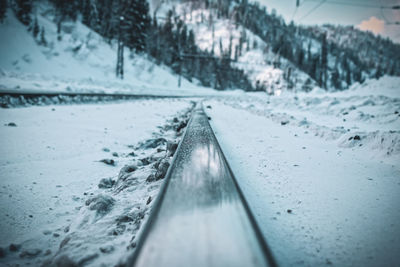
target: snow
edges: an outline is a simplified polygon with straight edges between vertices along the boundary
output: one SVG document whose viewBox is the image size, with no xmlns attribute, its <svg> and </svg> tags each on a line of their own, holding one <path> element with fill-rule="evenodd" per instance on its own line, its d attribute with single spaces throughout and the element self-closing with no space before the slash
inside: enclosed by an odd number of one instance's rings
<svg viewBox="0 0 400 267">
<path fill-rule="evenodd" d="M 215 19 L 215 53 L 220 56 L 219 37 L 224 50 L 228 49 L 231 35 L 233 49 L 242 33 L 249 38 L 251 47 L 256 40 L 257 48 L 247 50 L 245 42 L 242 54 L 234 65 L 244 70 L 255 84 L 259 81 L 273 97 L 263 93 L 219 92 L 182 79 L 182 88 L 177 88 L 178 78 L 166 66 L 158 66 L 144 55 L 132 55 L 125 49 L 125 80 L 116 79 L 114 74 L 116 53 L 115 44 L 108 44 L 98 35 L 80 23 L 65 23 L 62 41 L 58 41 L 52 14 L 45 5 L 39 5 L 37 13 L 39 23 L 46 31 L 47 46 L 40 45 L 9 10 L 4 24 L 0 24 L 0 34 L 5 41 L 0 43 L 0 92 L 44 92 L 121 93 L 207 97 L 204 104 L 216 135 L 250 206 L 278 263 L 285 266 L 334 264 L 339 266 L 358 265 L 363 266 L 400 265 L 396 256 L 400 250 L 400 116 L 400 78 L 388 77 L 353 85 L 348 91 L 328 92 L 316 87 L 309 93 L 296 92 L 309 79 L 307 75 L 295 69 L 293 73 L 294 88 L 290 91 L 283 77 L 285 70 L 272 67 L 276 57 L 257 36 L 225 19 Z M 3 152 L 0 156 L 0 253 L 6 253 L 5 258 L 0 258 L 0 264 L 25 264 L 40 265 L 44 263 L 66 264 L 70 261 L 94 266 L 115 264 L 123 260 L 132 250 L 161 184 L 161 180 L 173 153 L 167 148 L 179 141 L 181 132 L 176 129 L 186 118 L 186 111 L 191 105 L 190 99 L 161 99 L 106 103 L 0 109 L 0 142 Z M 179 4 L 177 10 L 195 32 L 197 45 L 207 50 L 212 46 L 212 30 L 207 24 L 209 12 L 200 8 L 185 12 Z M 161 14 L 174 5 L 167 3 L 158 9 Z M 10 244 L 16 244 L 18 252 L 10 251 Z M 292 66 L 282 58 L 281 63 L 287 68 Z"/>
<path fill-rule="evenodd" d="M 196 44 L 203 50 L 213 51 L 217 57 L 228 53 L 231 42 L 231 53 L 228 57 L 233 60 L 235 57 L 235 47 L 239 47 L 240 38 L 247 39 L 242 45 L 242 54 L 238 56 L 237 61 L 232 62 L 232 65 L 242 70 L 248 75 L 249 79 L 255 87 L 262 88 L 268 92 L 273 93 L 278 90 L 284 90 L 288 89 L 288 83 L 283 77 L 288 68 L 291 68 L 291 75 L 294 82 L 294 86 L 300 87 L 305 84 L 309 76 L 292 65 L 290 62 L 271 51 L 271 47 L 259 37 L 252 32 L 242 26 L 237 26 L 233 19 L 218 18 L 216 11 L 212 10 L 208 10 L 196 4 L 191 5 L 185 4 L 175 4 L 175 10 L 188 28 L 194 31 L 196 39 Z M 171 3 L 167 3 L 160 12 L 167 12 L 171 7 Z M 273 67 L 276 62 L 280 62 L 280 67 Z"/>
<path fill-rule="evenodd" d="M 166 139 L 174 138 L 167 129 L 159 128 L 179 112 L 192 106 L 189 100 L 139 100 L 120 103 L 95 105 L 84 104 L 80 105 L 33 107 L 14 109 L 0 109 L 1 128 L 0 136 L 2 151 L 0 158 L 0 218 L 0 247 L 6 251 L 6 258 L 0 258 L 0 264 L 26 263 L 41 264 L 44 260 L 68 256 L 76 262 L 85 260 L 88 256 L 96 254 L 96 259 L 91 261 L 92 266 L 97 266 L 101 263 L 109 264 L 118 262 L 127 251 L 127 247 L 138 224 L 128 226 L 125 234 L 116 236 L 107 234 L 113 231 L 125 231 L 115 226 L 116 219 L 140 209 L 143 214 L 147 214 L 146 202 L 149 196 L 154 198 L 162 180 L 152 183 L 146 183 L 146 178 L 151 172 L 153 164 L 141 167 L 134 172 L 135 176 L 125 175 L 123 180 L 117 180 L 116 189 L 96 189 L 101 179 L 108 178 L 115 180 L 122 167 L 126 164 L 140 166 L 139 159 L 149 157 L 150 161 L 158 159 L 165 151 L 154 154 L 153 150 L 135 149 L 135 155 L 130 154 L 137 143 L 161 134 Z M 36 249 L 41 249 L 39 256 L 19 258 L 23 254 Z M 22 245 L 20 251 L 15 253 L 8 251 L 10 244 Z M 102 163 L 101 159 L 114 159 L 115 167 Z M 99 246 L 107 246 L 113 251 L 100 253 Z M 132 180 L 136 181 L 134 188 L 130 188 Z M 48 248 L 52 251 L 49 255 L 45 255 Z M 12 121 L 17 127 L 8 126 Z M 61 243 L 63 248 L 57 251 Z"/>
<path fill-rule="evenodd" d="M 400 249 L 400 197 L 400 137 L 400 125 L 398 112 L 400 108 L 399 93 L 399 78 L 384 77 L 339 93 L 323 93 L 318 89 L 309 94 L 284 93 L 278 97 L 270 97 L 260 94 L 206 101 L 204 105 L 211 105 L 206 110 L 211 119 L 211 124 L 234 173 L 274 255 L 281 266 L 297 265 L 316 266 L 330 264 L 341 266 L 394 266 L 399 264 L 397 256 Z M 348 111 L 349 115 L 343 115 L 343 111 Z"/>
<path fill-rule="evenodd" d="M 154 95 L 159 96 L 199 96 L 216 95 L 221 93 L 209 88 L 186 86 L 178 87 L 178 83 L 167 86 L 152 84 L 145 84 L 127 83 L 123 81 L 110 79 L 109 81 L 87 78 L 89 79 L 74 79 L 65 77 L 61 77 L 35 73 L 17 73 L 5 71 L 0 72 L 0 93 L 18 92 L 22 94 L 27 92 L 32 93 L 93 93 L 116 94 Z M 221 92 L 224 94 L 236 94 L 239 90 L 231 91 Z"/>
<path fill-rule="evenodd" d="M 118 92 L 142 94 L 175 94 L 179 95 L 196 94 L 215 94 L 214 90 L 202 87 L 190 82 L 183 78 L 181 88 L 178 88 L 178 78 L 166 66 L 159 66 L 143 55 L 131 55 L 128 49 L 125 49 L 125 75 L 124 80 L 120 80 L 115 77 L 116 56 L 116 44 L 109 44 L 100 36 L 79 22 L 65 24 L 61 42 L 57 40 L 56 26 L 52 20 L 53 18 L 46 5 L 38 6 L 38 20 L 40 27 L 44 27 L 48 46 L 39 45 L 24 25 L 20 23 L 12 12 L 8 10 L 6 19 L 0 26 L 0 34 L 7 42 L 0 42 L 0 91 L 16 90 L 25 91 L 89 92 L 100 92 L 113 93 Z"/>
</svg>

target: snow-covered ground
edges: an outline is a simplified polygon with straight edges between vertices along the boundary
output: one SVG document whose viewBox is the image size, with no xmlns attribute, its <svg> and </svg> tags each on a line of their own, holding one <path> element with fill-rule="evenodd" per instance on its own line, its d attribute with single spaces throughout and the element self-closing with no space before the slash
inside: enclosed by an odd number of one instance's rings
<svg viewBox="0 0 400 267">
<path fill-rule="evenodd" d="M 169 100 L 140 100 L 121 103 L 105 104 L 33 107 L 12 109 L 0 109 L 1 132 L 0 136 L 2 152 L 0 156 L 0 245 L 1 251 L 0 264 L 32 264 L 38 266 L 46 260 L 59 261 L 65 263 L 69 261 L 92 264 L 92 266 L 115 264 L 127 253 L 127 247 L 134 242 L 134 234 L 148 210 L 149 196 L 154 197 L 162 180 L 148 178 L 157 163 L 165 168 L 166 142 L 162 140 L 153 145 L 147 143 L 137 146 L 138 142 L 158 137 L 174 141 L 177 137 L 173 127 L 163 128 L 167 121 L 174 119 L 175 124 L 179 124 L 181 120 L 179 113 L 192 106 L 189 100 Z M 102 162 L 103 159 L 114 160 L 114 164 L 108 165 Z M 125 165 L 129 165 L 131 169 L 119 170 Z M 98 188 L 99 180 L 105 178 L 101 183 L 103 188 Z"/>
<path fill-rule="evenodd" d="M 278 261 L 283 266 L 332 264 L 340 266 L 359 265 L 365 266 L 398 265 L 397 253 L 400 249 L 400 165 L 400 111 L 399 78 L 384 77 L 379 80 L 371 80 L 343 92 L 327 93 L 317 88 L 310 93 L 298 93 L 282 92 L 280 96 L 269 96 L 264 93 L 241 93 L 207 98 L 204 104 L 212 126 L 266 239 Z M 176 115 L 191 106 L 189 99 L 164 99 L 160 100 L 141 100 L 119 103 L 33 107 L 0 110 L 2 154 L 0 158 L 0 179 L 1 221 L 0 252 L 6 255 L 0 259 L 0 264 L 80 263 L 93 266 L 114 264 L 123 260 L 134 249 L 138 230 L 143 223 L 163 180 L 159 179 L 168 166 L 172 154 L 163 138 L 176 143 L 179 138 L 182 118 Z M 101 159 L 114 159 L 115 166 L 104 164 Z M 131 166 L 120 170 L 125 165 Z"/>
<path fill-rule="evenodd" d="M 211 124 L 262 230 L 279 264 L 286 266 L 298 265 L 313 266 L 332 264 L 339 266 L 399 266 L 398 253 L 400 249 L 400 99 L 399 78 L 385 77 L 377 81 L 372 79 L 363 85 L 356 85 L 350 90 L 338 93 L 327 93 L 317 90 L 309 94 L 284 93 L 280 97 L 259 95 L 205 101 L 206 110 L 211 119 Z"/>
<path fill-rule="evenodd" d="M 317 88 L 310 93 L 294 93 L 305 84 L 311 88 L 315 83 L 307 83 L 308 75 L 294 69 L 292 73 L 294 88 L 287 93 L 288 85 L 283 78 L 285 72 L 272 66 L 278 58 L 262 40 L 249 31 L 213 14 L 214 29 L 209 26 L 210 12 L 200 8 L 178 5 L 176 11 L 195 33 L 198 46 L 209 50 L 212 45 L 217 56 L 227 52 L 231 41 L 231 59 L 241 37 L 247 39 L 235 64 L 248 74 L 254 84 L 263 85 L 277 96 L 269 96 L 264 93 L 219 92 L 182 79 L 182 88 L 177 88 L 178 78 L 168 67 L 156 65 L 145 55 L 132 55 L 125 49 L 125 80 L 115 79 L 116 47 L 79 22 L 63 24 L 62 40 L 58 40 L 53 14 L 46 4 L 38 4 L 36 13 L 40 27 L 45 30 L 45 45 L 22 25 L 9 9 L 4 22 L 0 24 L 0 51 L 0 91 L 31 92 L 69 92 L 124 93 L 208 97 L 204 104 L 212 126 L 256 218 L 278 262 L 284 266 L 298 265 L 315 266 L 329 264 L 340 266 L 400 266 L 397 256 L 400 250 L 400 79 L 391 77 L 368 81 L 342 92 L 328 93 Z M 124 102 L 0 109 L 0 230 L 0 265 L 29 264 L 39 266 L 43 263 L 109 266 L 122 261 L 134 249 L 138 231 L 148 214 L 185 124 L 187 111 L 191 106 L 190 99 L 161 99 Z M 163 15 L 173 4 L 167 3 L 161 7 L 158 14 Z M 287 72 L 292 64 L 280 59 Z"/>
</svg>

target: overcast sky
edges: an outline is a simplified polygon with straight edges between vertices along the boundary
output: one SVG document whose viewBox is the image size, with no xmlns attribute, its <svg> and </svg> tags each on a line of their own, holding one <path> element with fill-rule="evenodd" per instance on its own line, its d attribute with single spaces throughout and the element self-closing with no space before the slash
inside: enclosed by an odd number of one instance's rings
<svg viewBox="0 0 400 267">
<path fill-rule="evenodd" d="M 296 0 L 259 0 L 257 1 L 266 6 L 269 13 L 273 8 L 289 23 L 292 19 L 297 24 L 321 24 L 328 23 L 332 24 L 353 25 L 363 30 L 369 30 L 381 35 L 390 37 L 398 43 L 400 43 L 400 25 L 389 25 L 396 21 L 400 21 L 400 10 L 381 9 L 379 6 L 387 6 L 400 5 L 400 0 L 311 0 L 300 0 L 300 6 L 296 9 Z M 361 6 L 351 6 L 353 5 L 363 5 Z M 315 7 L 316 9 L 312 11 Z"/>
</svg>

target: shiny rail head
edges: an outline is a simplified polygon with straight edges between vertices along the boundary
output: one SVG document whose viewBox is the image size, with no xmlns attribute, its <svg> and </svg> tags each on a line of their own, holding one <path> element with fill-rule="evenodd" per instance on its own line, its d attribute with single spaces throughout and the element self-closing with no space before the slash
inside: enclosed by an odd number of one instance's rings
<svg viewBox="0 0 400 267">
<path fill-rule="evenodd" d="M 250 266 L 273 266 L 267 255 L 258 230 L 247 206 L 209 124 L 201 104 L 197 104 L 168 174 L 165 187 L 153 209 L 129 266 Z"/>
</svg>

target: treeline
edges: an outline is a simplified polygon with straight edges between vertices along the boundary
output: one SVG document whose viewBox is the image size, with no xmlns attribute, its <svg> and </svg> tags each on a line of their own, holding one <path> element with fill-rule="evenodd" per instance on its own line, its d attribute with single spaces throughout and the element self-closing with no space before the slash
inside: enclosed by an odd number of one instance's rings
<svg viewBox="0 0 400 267">
<path fill-rule="evenodd" d="M 130 0 L 126 1 L 98 0 L 95 6 L 90 5 L 91 1 L 86 1 L 87 3 L 81 9 L 83 22 L 103 36 L 109 41 L 121 39 L 125 46 L 137 53 L 145 52 L 153 58 L 159 64 L 164 64 L 172 69 L 179 77 L 184 77 L 190 81 L 197 79 L 203 86 L 207 86 L 222 90 L 229 88 L 240 88 L 246 90 L 253 90 L 252 85 L 244 73 L 240 70 L 231 66 L 230 61 L 225 58 L 216 58 L 211 54 L 198 48 L 195 42 L 194 31 L 189 31 L 182 21 L 173 16 L 173 11 L 168 12 L 167 17 L 160 22 L 155 17 L 151 20 L 148 4 L 146 0 Z M 75 0 L 79 2 L 83 0 Z"/>
<path fill-rule="evenodd" d="M 293 84 L 291 73 L 292 65 L 306 73 L 321 87 L 328 88 L 345 89 L 355 82 L 362 82 L 367 78 L 378 78 L 386 74 L 400 76 L 400 46 L 386 39 L 348 27 L 326 25 L 322 27 L 301 27 L 292 23 L 286 24 L 282 18 L 276 15 L 275 11 L 268 13 L 266 8 L 255 2 L 250 3 L 246 0 L 184 0 L 193 8 L 211 9 L 209 23 L 214 23 L 212 16 L 230 19 L 237 27 L 242 26 L 261 38 L 268 45 L 266 53 L 273 52 L 276 56 L 273 63 L 276 68 L 287 68 L 284 77 L 289 84 Z M 209 51 L 201 51 L 195 42 L 195 35 L 175 13 L 169 12 L 165 18 L 159 19 L 150 16 L 147 0 L 48 0 L 54 5 L 55 11 L 54 19 L 58 30 L 58 40 L 62 39 L 62 22 L 80 18 L 83 23 L 101 35 L 109 43 L 118 43 L 118 62 L 117 75 L 123 78 L 123 70 L 119 69 L 123 64 L 123 48 L 129 49 L 134 53 L 146 53 L 153 58 L 155 62 L 169 66 L 177 74 L 190 80 L 196 79 L 203 85 L 219 89 L 234 88 L 242 88 L 246 90 L 256 90 L 258 86 L 253 87 L 244 72 L 230 64 L 242 55 L 245 46 L 247 50 L 257 47 L 257 43 L 251 44 L 244 32 L 235 48 L 230 40 L 229 50 L 223 51 L 220 39 L 220 57 L 214 55 L 214 42 Z M 3 20 L 8 6 L 13 9 L 18 19 L 30 29 L 39 44 L 46 44 L 44 28 L 40 26 L 32 13 L 33 7 L 33 0 L 0 0 L 0 21 Z M 281 58 L 284 58 L 292 64 L 280 65 Z"/>
<path fill-rule="evenodd" d="M 333 87 L 337 89 L 343 89 L 355 82 L 362 82 L 367 78 L 378 78 L 386 74 L 400 76 L 400 47 L 389 40 L 374 36 L 372 34 L 354 30 L 349 35 L 349 42 L 344 44 L 340 41 L 344 34 L 341 27 L 331 26 L 330 31 L 320 27 L 301 27 L 292 23 L 286 24 L 282 18 L 276 15 L 274 10 L 269 14 L 265 6 L 261 6 L 256 2 L 250 3 L 246 0 L 220 0 L 216 1 L 202 0 L 204 7 L 216 10 L 217 16 L 233 19 L 236 25 L 241 25 L 251 31 L 262 39 L 274 53 L 290 61 L 299 69 L 305 72 L 323 88 Z M 290 75 L 285 77 L 290 79 Z"/>
<path fill-rule="evenodd" d="M 29 26 L 32 22 L 32 14 L 33 1 L 31 0 L 30 1 L 26 0 L 12 0 L 14 1 L 6 0 L 0 0 L 0 22 L 3 22 L 5 18 L 7 10 L 8 7 L 12 8 L 16 16 L 24 25 Z"/>
<path fill-rule="evenodd" d="M 188 30 L 183 21 L 178 18 L 173 16 L 173 12 L 169 11 L 163 24 L 159 24 L 155 17 L 149 32 L 147 49 L 149 54 L 156 59 L 158 63 L 162 63 L 171 67 L 177 74 L 181 75 L 189 80 L 196 79 L 201 82 L 202 85 L 211 87 L 221 90 L 228 88 L 239 88 L 245 90 L 253 90 L 252 84 L 242 70 L 232 67 L 230 59 L 224 56 L 218 58 L 211 52 L 199 50 L 195 42 L 195 36 L 193 30 Z"/>
<path fill-rule="evenodd" d="M 57 26 L 58 40 L 62 41 L 62 23 L 68 21 L 75 21 L 80 18 L 83 23 L 104 37 L 108 43 L 117 42 L 118 46 L 116 73 L 118 77 L 124 77 L 123 64 L 123 51 L 124 47 L 135 53 L 147 53 L 156 63 L 168 65 L 179 77 L 179 81 L 182 76 L 191 81 L 195 79 L 203 85 L 222 90 L 230 88 L 240 88 L 246 90 L 253 90 L 251 83 L 242 70 L 233 67 L 229 59 L 225 57 L 218 58 L 206 51 L 201 51 L 196 45 L 193 31 L 189 31 L 182 21 L 173 16 L 171 11 L 164 20 L 158 21 L 149 15 L 149 6 L 146 0 L 71 0 L 67 1 L 61 0 L 48 0 L 54 5 L 55 11 L 54 19 Z M 18 19 L 28 27 L 37 29 L 37 19 L 32 15 L 33 0 L 9 0 Z M 44 43 L 45 38 L 43 34 Z"/>
</svg>

